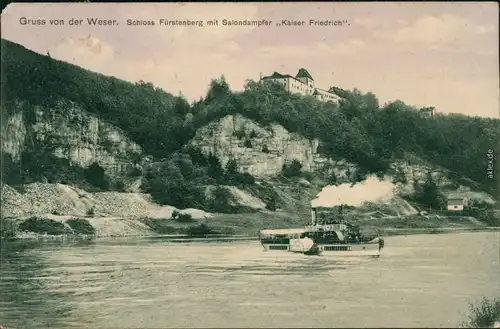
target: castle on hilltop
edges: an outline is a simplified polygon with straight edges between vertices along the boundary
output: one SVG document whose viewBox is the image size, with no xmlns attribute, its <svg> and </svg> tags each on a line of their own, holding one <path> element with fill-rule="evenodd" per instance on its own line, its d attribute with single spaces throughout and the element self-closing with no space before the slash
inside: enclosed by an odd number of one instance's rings
<svg viewBox="0 0 500 329">
<path fill-rule="evenodd" d="M 271 81 L 276 82 L 284 86 L 287 91 L 291 93 L 298 93 L 304 95 L 308 95 L 312 96 L 321 101 L 328 101 L 337 102 L 341 98 L 332 92 L 322 89 L 315 87 L 314 80 L 310 74 L 305 68 L 301 68 L 295 77 L 288 74 L 281 74 L 275 71 L 271 76 L 261 77 L 260 81 Z"/>
</svg>

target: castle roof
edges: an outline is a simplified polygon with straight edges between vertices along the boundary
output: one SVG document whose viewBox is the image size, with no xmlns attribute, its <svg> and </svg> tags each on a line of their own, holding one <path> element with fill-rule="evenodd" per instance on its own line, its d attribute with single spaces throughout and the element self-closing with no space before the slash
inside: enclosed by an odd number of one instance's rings
<svg viewBox="0 0 500 329">
<path fill-rule="evenodd" d="M 301 68 L 300 70 L 299 68 L 298 74 L 297 72 L 296 78 L 308 78 L 312 80 L 314 80 L 307 70 L 303 68 Z"/>
<path fill-rule="evenodd" d="M 272 79 L 289 78 L 296 80 L 297 80 L 296 78 L 288 74 L 281 74 L 277 72 L 274 72 L 272 75 L 261 78 L 263 79 L 261 80 Z"/>
<path fill-rule="evenodd" d="M 282 78 L 286 76 L 286 75 L 281 74 L 277 72 L 275 72 L 269 77 L 272 78 Z"/>
</svg>

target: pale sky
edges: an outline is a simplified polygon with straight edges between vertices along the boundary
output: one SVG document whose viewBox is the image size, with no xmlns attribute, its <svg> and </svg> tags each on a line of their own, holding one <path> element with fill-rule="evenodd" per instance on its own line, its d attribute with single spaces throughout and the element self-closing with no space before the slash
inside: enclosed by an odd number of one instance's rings
<svg viewBox="0 0 500 329">
<path fill-rule="evenodd" d="M 174 94 L 181 92 L 190 100 L 198 99 L 206 93 L 210 80 L 224 74 L 232 90 L 241 90 L 246 79 L 258 80 L 259 74 L 268 75 L 275 71 L 295 75 L 300 67 L 306 68 L 314 78 L 317 86 L 326 90 L 331 86 L 376 93 L 381 103 L 398 99 L 415 106 L 435 106 L 438 112 L 495 117 L 500 117 L 499 55 L 499 7 L 495 2 L 335 3 L 303 3 L 122 3 L 118 4 L 100 3 L 22 3 L 10 4 L 2 14 L 2 37 L 45 55 L 49 50 L 52 57 L 72 63 L 94 71 L 131 81 L 145 80 Z M 266 27 L 219 26 L 213 27 L 176 27 L 158 26 L 161 18 L 198 20 L 223 19 L 271 20 L 272 24 Z M 95 27 L 86 24 L 87 16 L 118 20 L 119 26 Z M 49 19 L 84 19 L 84 26 L 49 26 Z M 308 19 L 348 21 L 349 25 L 308 27 Z M 44 26 L 21 25 L 19 21 L 21 17 L 47 20 Z M 307 21 L 306 25 L 299 27 L 276 27 L 284 19 Z M 155 21 L 156 26 L 127 26 L 126 19 Z"/>
</svg>

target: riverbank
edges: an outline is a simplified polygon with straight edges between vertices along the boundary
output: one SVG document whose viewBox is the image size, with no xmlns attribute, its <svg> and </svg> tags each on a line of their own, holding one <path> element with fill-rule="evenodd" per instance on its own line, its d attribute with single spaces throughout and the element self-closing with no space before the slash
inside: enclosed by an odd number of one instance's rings
<svg viewBox="0 0 500 329">
<path fill-rule="evenodd" d="M 500 227 L 492 227 L 472 217 L 462 216 L 429 216 L 425 217 L 414 215 L 412 216 L 397 216 L 378 218 L 365 218 L 353 220 L 352 224 L 358 225 L 364 233 L 371 235 L 389 236 L 396 235 L 425 234 L 451 233 L 481 231 L 500 231 Z M 262 229 L 297 228 L 303 227 L 305 223 L 302 216 L 294 214 L 275 212 L 260 212 L 249 214 L 236 214 L 232 215 L 224 214 L 214 214 L 210 221 L 214 228 L 231 227 L 235 234 L 240 234 L 254 236 Z"/>
<path fill-rule="evenodd" d="M 473 228 L 475 227 L 465 228 L 445 227 L 443 228 L 386 228 L 379 230 L 381 231 L 380 236 L 394 236 L 407 235 L 430 234 L 444 234 L 453 233 L 476 232 L 500 232 L 500 227 L 485 227 Z"/>
<path fill-rule="evenodd" d="M 70 216 L 61 216 L 49 215 L 7 220 L 2 219 L 2 239 L 25 240 L 84 239 L 156 237 L 174 239 L 198 239 L 202 238 L 213 239 L 227 239 L 231 240 L 240 239 L 257 239 L 259 230 L 273 228 L 300 227 L 304 225 L 298 217 L 288 213 L 272 212 L 257 212 L 242 214 L 214 214 L 211 218 L 195 219 L 190 217 L 125 219 L 121 218 L 78 218 Z M 412 216 L 396 218 L 379 218 L 367 220 L 359 220 L 354 223 L 359 225 L 365 233 L 381 236 L 458 233 L 463 232 L 491 232 L 500 231 L 500 227 L 490 227 L 472 217 L 447 217 L 425 218 Z"/>
</svg>

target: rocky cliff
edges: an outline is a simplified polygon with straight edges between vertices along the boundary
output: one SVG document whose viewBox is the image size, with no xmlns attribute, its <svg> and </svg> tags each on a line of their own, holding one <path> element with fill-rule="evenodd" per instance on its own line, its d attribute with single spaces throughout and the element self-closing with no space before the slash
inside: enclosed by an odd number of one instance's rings
<svg viewBox="0 0 500 329">
<path fill-rule="evenodd" d="M 143 152 L 140 146 L 125 136 L 123 132 L 82 109 L 79 105 L 68 101 L 59 101 L 56 106 L 50 108 L 37 106 L 27 108 L 22 102 L 15 103 L 10 110 L 10 115 L 2 121 L 1 132 L 2 139 L 1 144 L 3 152 L 11 156 L 14 162 L 19 162 L 24 151 L 31 152 L 47 152 L 59 158 L 69 160 L 70 165 L 85 168 L 95 162 L 101 166 L 109 177 L 119 177 L 125 173 L 129 167 L 139 160 Z"/>
<path fill-rule="evenodd" d="M 206 155 L 211 153 L 217 156 L 224 167 L 231 158 L 237 161 L 239 171 L 249 173 L 258 178 L 267 179 L 280 173 L 284 164 L 296 160 L 302 163 L 302 171 L 320 172 L 329 175 L 333 172 L 340 183 L 353 181 L 357 166 L 340 158 L 335 159 L 326 157 L 318 152 L 319 141 L 307 139 L 300 135 L 287 131 L 284 127 L 274 124 L 266 127 L 239 114 L 226 116 L 199 129 L 190 144 L 197 147 Z M 418 157 L 409 154 L 403 159 L 394 161 L 391 165 L 391 173 L 395 176 L 404 175 L 405 184 L 398 184 L 398 195 L 407 196 L 413 194 L 413 181 L 423 183 L 430 171 L 435 182 L 445 195 L 472 187 L 476 190 L 480 190 L 476 182 L 461 177 L 446 169 L 425 161 Z M 468 196 L 482 201 L 493 202 L 494 198 L 484 192 L 470 192 Z"/>
<path fill-rule="evenodd" d="M 320 170 L 326 167 L 334 168 L 337 177 L 346 179 L 356 170 L 356 166 L 341 159 L 336 160 L 323 157 L 318 152 L 319 140 L 310 140 L 295 133 L 291 133 L 281 126 L 275 124 L 265 127 L 239 114 L 226 116 L 219 120 L 213 122 L 198 130 L 191 144 L 199 148 L 206 155 L 211 153 L 217 156 L 224 167 L 230 159 L 236 160 L 240 171 L 245 172 L 259 178 L 273 176 L 280 173 L 284 164 L 296 160 L 301 163 L 303 171 L 313 171 Z"/>
</svg>

